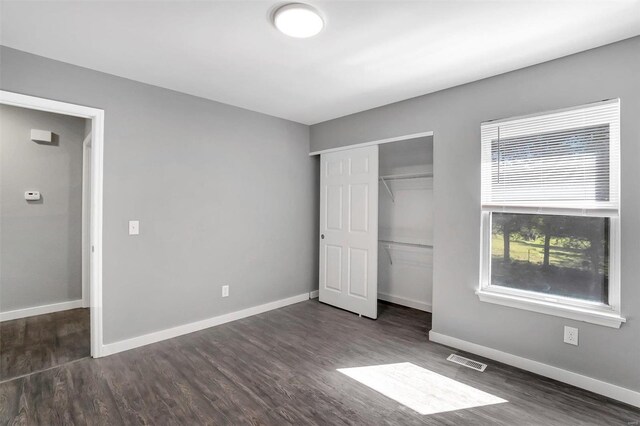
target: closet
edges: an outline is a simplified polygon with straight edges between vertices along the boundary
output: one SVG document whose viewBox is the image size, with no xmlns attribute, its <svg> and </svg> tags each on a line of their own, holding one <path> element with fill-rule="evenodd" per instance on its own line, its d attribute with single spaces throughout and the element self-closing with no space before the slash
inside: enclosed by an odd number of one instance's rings
<svg viewBox="0 0 640 426">
<path fill-rule="evenodd" d="M 431 310 L 433 240 L 433 136 L 429 134 L 365 144 L 359 147 L 341 148 L 320 153 L 320 249 L 319 296 L 321 302 L 376 319 L 378 298 L 399 304 L 427 311 Z"/>
<path fill-rule="evenodd" d="M 378 299 L 431 312 L 433 245 L 433 137 L 425 137 L 380 145 L 379 150 L 379 174 L 378 235 L 379 240 L 378 255 Z"/>
</svg>

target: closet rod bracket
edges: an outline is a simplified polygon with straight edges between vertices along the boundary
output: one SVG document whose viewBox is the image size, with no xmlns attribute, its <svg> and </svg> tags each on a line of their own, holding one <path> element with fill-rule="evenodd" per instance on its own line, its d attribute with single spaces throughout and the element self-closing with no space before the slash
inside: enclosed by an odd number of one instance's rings
<svg viewBox="0 0 640 426">
<path fill-rule="evenodd" d="M 389 245 L 383 245 L 384 248 L 388 256 L 390 264 L 393 265 L 392 257 L 389 250 Z"/>
<path fill-rule="evenodd" d="M 384 177 L 380 177 L 380 179 L 384 185 L 387 190 L 392 201 L 393 202 L 395 203 L 395 198 L 393 193 L 387 183 Z"/>
</svg>

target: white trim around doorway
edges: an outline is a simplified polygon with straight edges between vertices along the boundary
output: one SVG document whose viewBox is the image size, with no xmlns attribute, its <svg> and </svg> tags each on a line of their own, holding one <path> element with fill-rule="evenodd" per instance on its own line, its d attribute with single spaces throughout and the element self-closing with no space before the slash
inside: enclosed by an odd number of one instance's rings
<svg viewBox="0 0 640 426">
<path fill-rule="evenodd" d="M 83 143 L 83 156 L 82 179 L 82 273 L 82 308 L 90 307 L 90 272 L 91 252 L 90 229 L 91 193 L 91 132 L 85 136 Z"/>
</svg>

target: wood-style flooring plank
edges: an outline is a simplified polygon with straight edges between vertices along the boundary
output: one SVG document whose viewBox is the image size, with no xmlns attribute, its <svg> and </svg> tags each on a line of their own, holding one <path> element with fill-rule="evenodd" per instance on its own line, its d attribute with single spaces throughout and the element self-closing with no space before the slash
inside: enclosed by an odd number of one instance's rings
<svg viewBox="0 0 640 426">
<path fill-rule="evenodd" d="M 81 308 L 1 322 L 0 326 L 0 382 L 16 377 L 47 369 L 90 356 L 90 325 L 89 310 Z"/>
</svg>

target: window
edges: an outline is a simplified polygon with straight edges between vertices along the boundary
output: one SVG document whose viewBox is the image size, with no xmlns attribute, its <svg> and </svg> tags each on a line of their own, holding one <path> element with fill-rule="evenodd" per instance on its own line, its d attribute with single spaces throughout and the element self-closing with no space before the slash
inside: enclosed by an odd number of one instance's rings
<svg viewBox="0 0 640 426">
<path fill-rule="evenodd" d="M 608 305 L 608 274 L 609 218 L 578 217 L 574 216 L 492 213 L 491 285 L 531 291 L 547 295 L 554 295 Z"/>
<path fill-rule="evenodd" d="M 619 252 L 619 168 L 619 99 L 549 113 L 482 123 L 482 242 L 481 277 L 478 295 L 484 301 L 616 327 L 625 321 L 620 315 Z"/>
</svg>

